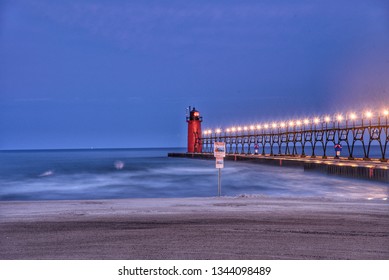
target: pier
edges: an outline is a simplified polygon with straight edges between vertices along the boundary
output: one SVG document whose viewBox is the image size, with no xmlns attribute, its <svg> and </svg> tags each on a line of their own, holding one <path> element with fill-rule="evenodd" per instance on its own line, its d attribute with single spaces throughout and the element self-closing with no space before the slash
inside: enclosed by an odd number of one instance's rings
<svg viewBox="0 0 389 280">
<path fill-rule="evenodd" d="M 276 122 L 237 126 L 233 126 L 225 129 L 217 128 L 213 130 L 209 129 L 204 131 L 202 137 L 197 140 L 202 146 L 202 152 L 212 152 L 214 143 L 217 142 L 225 142 L 228 154 L 249 154 L 253 152 L 256 144 L 259 153 L 265 155 L 268 149 L 271 156 L 278 155 L 308 157 L 314 158 L 319 155 L 326 159 L 333 147 L 339 145 L 340 150 L 344 147 L 342 154 L 346 156 L 349 160 L 355 159 L 355 148 L 359 145 L 362 149 L 363 153 L 360 157 L 364 160 L 368 161 L 374 158 L 371 153 L 371 150 L 374 145 L 379 147 L 379 154 L 378 159 L 383 162 L 388 161 L 389 126 L 389 111 L 385 109 L 377 113 L 367 111 L 360 114 L 353 113 L 329 115 L 318 117 Z"/>
<path fill-rule="evenodd" d="M 330 175 L 335 175 L 370 180 L 385 182 L 389 182 L 389 163 L 378 160 L 363 161 L 363 159 L 357 159 L 351 160 L 341 157 L 338 159 L 318 157 L 314 158 L 289 157 L 287 156 L 253 155 L 229 154 L 225 158 L 225 160 L 246 162 L 256 164 L 265 164 L 282 167 L 292 167 L 301 168 L 308 172 L 319 172 Z M 215 159 L 212 153 L 169 153 L 168 157 L 180 157 L 198 159 Z"/>
<path fill-rule="evenodd" d="M 169 157 L 182 157 L 204 159 L 214 159 L 215 142 L 224 142 L 226 149 L 226 160 L 242 161 L 282 166 L 300 167 L 307 171 L 316 171 L 332 175 L 337 175 L 385 182 L 389 182 L 388 146 L 389 140 L 389 110 L 386 108 L 374 111 L 368 110 L 357 112 L 350 112 L 281 121 L 264 122 L 220 128 L 202 130 L 201 125 L 203 119 L 199 112 L 194 108 L 189 107 L 186 120 L 188 124 L 188 146 L 187 153 L 168 153 Z"/>
</svg>

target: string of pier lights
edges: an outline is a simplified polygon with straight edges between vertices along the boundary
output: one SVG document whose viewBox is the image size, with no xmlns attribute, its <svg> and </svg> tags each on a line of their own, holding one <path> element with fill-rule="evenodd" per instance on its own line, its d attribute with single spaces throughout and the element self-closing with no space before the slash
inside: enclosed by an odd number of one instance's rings
<svg viewBox="0 0 389 280">
<path fill-rule="evenodd" d="M 346 122 L 350 121 L 354 122 L 358 120 L 372 120 L 374 116 L 378 118 L 383 117 L 386 119 L 386 125 L 388 124 L 389 110 L 385 109 L 377 113 L 373 113 L 372 111 L 366 111 L 359 115 L 354 112 L 343 115 L 344 114 L 337 114 L 333 116 L 328 115 L 321 117 L 315 117 L 312 119 L 306 118 L 302 120 L 292 120 L 285 122 L 276 122 L 253 125 L 239 126 L 235 126 L 224 129 L 220 128 L 214 129 L 207 129 L 202 132 L 204 136 L 215 134 L 220 134 L 224 132 L 228 134 L 238 134 L 251 131 L 260 130 L 279 129 L 283 129 L 299 127 L 310 125 L 327 124 L 332 122 L 335 123 Z"/>
</svg>

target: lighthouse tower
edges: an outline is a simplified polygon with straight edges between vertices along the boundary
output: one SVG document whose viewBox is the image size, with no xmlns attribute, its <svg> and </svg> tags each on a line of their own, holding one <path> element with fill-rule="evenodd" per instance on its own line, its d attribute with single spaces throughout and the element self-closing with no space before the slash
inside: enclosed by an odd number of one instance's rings
<svg viewBox="0 0 389 280">
<path fill-rule="evenodd" d="M 200 115 L 199 111 L 198 111 L 193 107 L 192 111 L 190 106 L 189 108 L 189 116 L 187 116 L 186 120 L 188 124 L 188 141 L 187 152 L 190 153 L 200 153 L 202 152 L 201 137 L 201 126 L 202 118 Z"/>
</svg>

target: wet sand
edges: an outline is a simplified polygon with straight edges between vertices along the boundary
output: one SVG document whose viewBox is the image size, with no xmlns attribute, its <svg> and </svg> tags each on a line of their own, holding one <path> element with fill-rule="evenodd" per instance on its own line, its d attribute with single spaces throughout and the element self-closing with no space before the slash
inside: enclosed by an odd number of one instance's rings
<svg viewBox="0 0 389 280">
<path fill-rule="evenodd" d="M 298 199 L 251 197 L 217 198 L 132 199 L 87 201 L 0 202 L 0 259 L 389 259 L 389 202 L 384 200 L 366 201 L 344 200 Z"/>
</svg>

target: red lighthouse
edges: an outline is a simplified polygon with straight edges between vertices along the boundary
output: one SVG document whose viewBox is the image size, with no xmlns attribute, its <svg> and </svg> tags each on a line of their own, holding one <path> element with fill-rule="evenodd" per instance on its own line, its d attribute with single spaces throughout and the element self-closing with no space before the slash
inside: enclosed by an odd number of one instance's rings
<svg viewBox="0 0 389 280">
<path fill-rule="evenodd" d="M 200 115 L 199 111 L 197 111 L 194 107 L 192 111 L 190 106 L 189 109 L 189 116 L 187 116 L 186 120 L 188 124 L 188 143 L 187 152 L 190 153 L 201 153 L 202 151 L 201 138 L 201 126 L 202 118 Z"/>
</svg>

